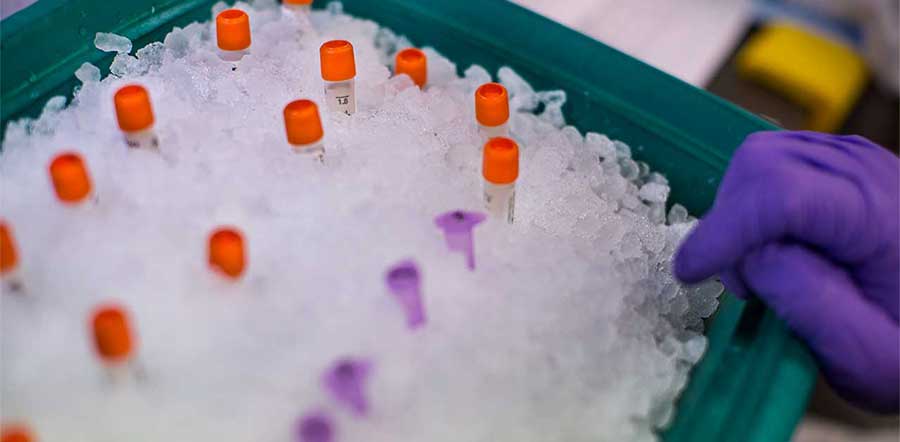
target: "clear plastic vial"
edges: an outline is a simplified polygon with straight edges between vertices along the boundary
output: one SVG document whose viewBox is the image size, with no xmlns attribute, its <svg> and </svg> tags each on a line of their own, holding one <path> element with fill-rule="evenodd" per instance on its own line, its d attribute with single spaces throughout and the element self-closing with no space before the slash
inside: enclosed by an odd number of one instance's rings
<svg viewBox="0 0 900 442">
<path fill-rule="evenodd" d="M 505 87 L 497 83 L 486 83 L 478 88 L 475 93 L 475 102 L 476 118 L 481 136 L 483 140 L 500 137 L 509 137 L 509 128 L 508 124 L 509 116 L 509 111 L 508 94 Z"/>
<path fill-rule="evenodd" d="M 320 48 L 320 66 L 324 85 L 327 109 L 332 112 L 336 111 L 350 115 L 356 112 L 355 79 L 356 73 L 354 52 L 352 44 L 344 40 L 334 40 L 324 43 Z"/>
<path fill-rule="evenodd" d="M 6 222 L 0 219 L 0 280 L 2 280 L 2 291 L 5 292 L 9 291 L 14 293 L 22 291 L 24 287 L 19 273 L 18 258 L 18 251 L 13 239 L 13 232 Z"/>
<path fill-rule="evenodd" d="M 310 13 L 313 0 L 283 0 L 282 5 L 285 10 L 292 13 L 296 15 L 307 15 Z"/>
<path fill-rule="evenodd" d="M 320 161 L 324 161 L 323 130 L 317 104 L 310 100 L 295 100 L 288 104 L 283 110 L 287 140 L 294 151 L 298 153 L 311 155 Z"/>
<path fill-rule="evenodd" d="M 245 12 L 238 9 L 228 9 L 218 14 L 216 18 L 216 34 L 218 50 L 218 54 L 221 59 L 231 64 L 231 69 L 236 70 L 241 59 L 250 52 L 251 38 L 249 17 Z"/>
<path fill-rule="evenodd" d="M 154 122 L 154 116 L 148 92 L 145 88 L 139 85 L 128 85 L 119 89 L 114 96 L 114 101 L 118 124 L 123 133 L 126 144 L 131 148 L 144 149 L 159 149 L 159 140 L 153 128 Z"/>
<path fill-rule="evenodd" d="M 513 223 L 515 216 L 515 197 L 516 191 L 515 184 L 518 177 L 519 165 L 519 151 L 518 146 L 512 139 L 503 137 L 489 139 L 484 146 L 482 171 L 484 179 L 483 192 L 485 207 L 492 218 L 506 220 L 509 224 Z"/>
</svg>

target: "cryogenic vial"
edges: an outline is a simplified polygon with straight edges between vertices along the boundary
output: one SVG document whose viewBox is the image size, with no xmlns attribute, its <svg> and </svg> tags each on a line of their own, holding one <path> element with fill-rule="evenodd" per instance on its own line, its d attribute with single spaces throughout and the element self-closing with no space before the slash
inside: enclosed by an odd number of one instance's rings
<svg viewBox="0 0 900 442">
<path fill-rule="evenodd" d="M 0 430 L 0 442 L 33 442 L 37 440 L 36 438 L 28 426 L 22 423 L 15 423 L 9 424 L 5 423 Z"/>
<path fill-rule="evenodd" d="M 282 5 L 284 9 L 295 14 L 309 14 L 313 0 L 283 0 Z"/>
<path fill-rule="evenodd" d="M 80 155 L 73 152 L 63 152 L 54 157 L 48 168 L 52 183 L 57 196 L 61 202 L 69 204 L 75 204 L 80 203 L 89 198 L 92 192 L 92 184 L 85 165 Z"/>
<path fill-rule="evenodd" d="M 395 75 L 407 74 L 419 88 L 424 88 L 427 82 L 427 58 L 424 52 L 415 48 L 407 48 L 397 53 L 395 60 Z"/>
<path fill-rule="evenodd" d="M 0 220 L 0 279 L 2 279 L 4 290 L 8 289 L 13 292 L 18 292 L 22 290 L 23 286 L 19 272 L 18 257 L 18 253 L 16 245 L 13 239 L 13 233 L 6 221 Z"/>
<path fill-rule="evenodd" d="M 239 230 L 231 227 L 222 227 L 217 229 L 210 235 L 208 243 L 208 261 L 210 266 L 223 275 L 233 279 L 237 279 L 243 274 L 245 267 L 245 253 L 243 236 Z"/>
<path fill-rule="evenodd" d="M 517 144 L 512 139 L 501 137 L 489 139 L 483 150 L 483 165 L 482 169 L 484 180 L 484 199 L 487 210 L 493 218 L 504 219 L 509 223 L 513 223 L 515 204 L 515 182 L 518 176 L 519 166 L 519 150 Z"/>
<path fill-rule="evenodd" d="M 312 155 L 321 161 L 324 159 L 323 132 L 321 121 L 317 105 L 312 100 L 296 100 L 288 104 L 284 109 L 285 128 L 288 142 L 293 148 L 295 152 Z"/>
<path fill-rule="evenodd" d="M 485 141 L 486 140 L 497 137 L 509 137 L 509 130 L 508 126 L 509 114 L 509 105 L 508 94 L 505 87 L 497 83 L 486 83 L 478 88 L 475 93 L 475 111 L 480 133 Z"/>
<path fill-rule="evenodd" d="M 110 377 L 116 380 L 129 373 L 140 377 L 141 371 L 134 357 L 135 345 L 128 315 L 124 307 L 113 304 L 103 304 L 94 309 L 90 321 L 93 337 L 96 352 L 106 368 Z"/>
<path fill-rule="evenodd" d="M 245 12 L 238 9 L 228 9 L 219 13 L 216 18 L 216 31 L 217 45 L 219 49 L 218 54 L 221 59 L 231 64 L 231 69 L 236 70 L 239 62 L 244 56 L 250 52 L 251 40 L 251 35 L 249 17 Z"/>
<path fill-rule="evenodd" d="M 146 89 L 139 85 L 128 85 L 119 89 L 114 96 L 114 101 L 118 124 L 124 135 L 126 143 L 130 148 L 151 149 L 158 149 L 159 142 L 154 130 L 154 116 L 149 95 Z"/>
<path fill-rule="evenodd" d="M 337 111 L 350 115 L 356 111 L 355 82 L 356 71 L 353 47 L 350 42 L 343 40 L 334 40 L 324 43 L 320 48 L 320 62 L 321 74 L 325 84 L 325 94 L 327 106 L 330 111 Z"/>
</svg>

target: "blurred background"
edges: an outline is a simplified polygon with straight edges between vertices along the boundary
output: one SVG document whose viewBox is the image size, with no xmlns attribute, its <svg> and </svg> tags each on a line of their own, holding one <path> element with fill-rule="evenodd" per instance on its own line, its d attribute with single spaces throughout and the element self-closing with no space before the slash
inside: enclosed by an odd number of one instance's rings
<svg viewBox="0 0 900 442">
<path fill-rule="evenodd" d="M 805 129 L 836 133 L 863 135 L 897 153 L 900 142 L 900 102 L 898 98 L 898 29 L 900 25 L 899 0 L 512 0 L 605 43 L 689 83 L 735 103 L 787 129 Z M 897 416 L 873 416 L 845 404 L 820 380 L 806 416 L 793 438 L 799 442 L 835 442 L 839 441 L 894 442 L 900 439 Z M 0 0 L 0 11 L 4 18 L 36 0 Z"/>
<path fill-rule="evenodd" d="M 898 97 L 898 0 L 639 0 L 627 1 L 601 0 L 514 0 L 515 2 L 599 40 L 674 76 L 735 103 L 788 129 L 806 129 L 845 134 L 861 134 L 897 153 L 900 115 Z"/>
</svg>

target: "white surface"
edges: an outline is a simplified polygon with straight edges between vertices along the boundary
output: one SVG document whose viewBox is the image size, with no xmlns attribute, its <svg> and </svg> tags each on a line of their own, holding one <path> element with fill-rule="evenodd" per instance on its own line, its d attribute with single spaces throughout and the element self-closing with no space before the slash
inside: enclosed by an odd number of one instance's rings
<svg viewBox="0 0 900 442">
<path fill-rule="evenodd" d="M 97 83 L 89 68 L 80 69 L 85 81 L 69 109 L 61 97 L 51 100 L 39 120 L 10 123 L 0 160 L 3 214 L 16 235 L 27 294 L 3 293 L 0 326 L 3 418 L 30 421 L 42 442 L 227 441 L 290 442 L 297 417 L 321 407 L 335 418 L 342 441 L 652 441 L 651 427 L 669 419 L 673 400 L 707 343 L 696 331 L 716 306 L 716 284 L 686 289 L 675 284 L 669 270 L 672 252 L 691 224 L 663 225 L 663 204 L 644 204 L 638 197 L 640 187 L 653 182 L 657 195 L 665 179 L 630 159 L 629 147 L 594 133 L 583 136 L 560 120 L 564 93 L 534 91 L 510 69 L 500 74 L 512 97 L 511 131 L 522 147 L 516 224 L 488 221 L 475 230 L 477 270 L 467 271 L 462 254 L 450 252 L 433 218 L 450 209 L 482 210 L 480 139 L 474 116 L 474 89 L 488 79 L 484 69 L 467 68 L 465 78 L 457 78 L 452 63 L 428 49 L 430 87 L 423 93 L 405 76 L 391 78 L 385 65 L 403 41 L 369 23 L 317 12 L 315 32 L 298 33 L 298 23 L 275 9 L 249 11 L 254 46 L 235 71 L 216 55 L 212 24 L 194 24 L 136 52 L 116 55 L 111 76 Z M 281 109 L 295 98 L 325 99 L 318 64 L 318 45 L 333 38 L 349 38 L 356 48 L 358 110 L 353 116 L 323 112 L 325 163 L 293 152 L 285 138 Z M 92 307 L 113 298 L 131 309 L 146 381 L 109 384 L 92 350 L 85 321 Z M 354 419 L 320 388 L 321 372 L 341 356 L 367 357 L 375 364 L 368 390 L 373 412 L 367 419 Z M 115 121 L 112 96 L 117 88 L 133 81 L 147 86 L 153 102 L 160 150 L 127 149 Z M 83 152 L 98 201 L 68 208 L 56 202 L 45 168 L 51 157 L 64 148 Z M 400 307 L 384 287 L 383 274 L 392 263 L 411 257 L 421 265 L 428 324 L 410 333 Z M 207 268 L 207 235 L 222 223 L 239 226 L 246 238 L 248 268 L 240 281 L 228 281 Z M 539 103 L 547 110 L 540 117 L 530 113 Z"/>
<path fill-rule="evenodd" d="M 711 78 L 734 48 L 749 24 L 751 6 L 749 0 L 512 0 L 518 3 L 607 44 L 696 86 L 703 87 Z"/>
</svg>

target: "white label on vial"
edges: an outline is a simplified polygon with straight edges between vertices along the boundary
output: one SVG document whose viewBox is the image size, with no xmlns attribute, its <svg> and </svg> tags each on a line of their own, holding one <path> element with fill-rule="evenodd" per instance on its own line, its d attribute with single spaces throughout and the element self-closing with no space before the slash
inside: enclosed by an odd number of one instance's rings
<svg viewBox="0 0 900 442">
<path fill-rule="evenodd" d="M 325 89 L 326 102 L 329 110 L 340 112 L 350 115 L 356 111 L 355 89 L 355 85 L 353 80 L 342 82 L 333 82 L 335 83 L 326 82 Z"/>
<path fill-rule="evenodd" d="M 151 128 L 140 131 L 132 132 L 125 132 L 124 134 L 126 142 L 129 148 L 142 149 L 151 149 L 158 150 L 159 146 L 158 138 L 152 128 Z"/>
<path fill-rule="evenodd" d="M 485 207 L 492 217 L 500 219 L 504 219 L 510 224 L 514 222 L 515 202 L 515 183 L 501 185 L 495 184 L 485 181 L 484 184 L 484 193 Z"/>
</svg>

